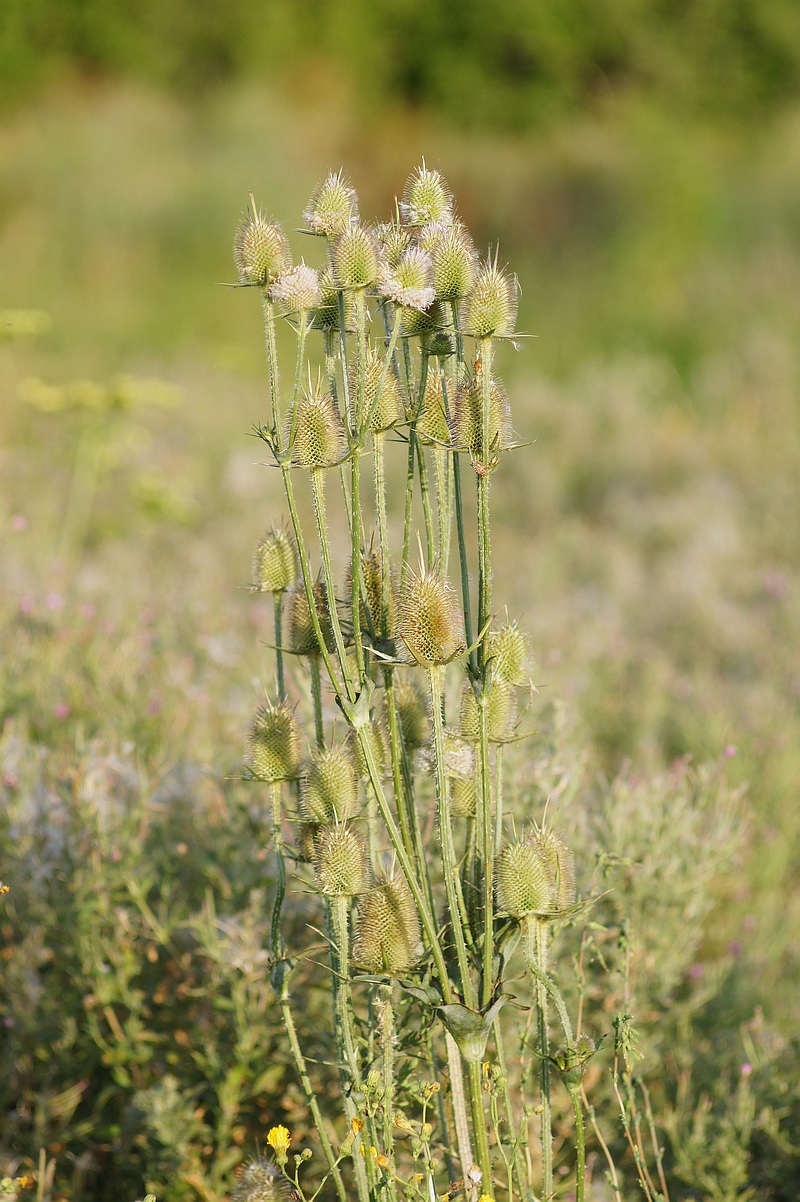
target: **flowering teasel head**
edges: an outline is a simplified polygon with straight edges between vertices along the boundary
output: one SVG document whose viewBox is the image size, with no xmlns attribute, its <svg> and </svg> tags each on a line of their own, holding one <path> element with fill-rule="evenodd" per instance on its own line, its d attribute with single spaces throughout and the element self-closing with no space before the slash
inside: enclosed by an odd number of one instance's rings
<svg viewBox="0 0 800 1202">
<path fill-rule="evenodd" d="M 320 294 L 320 302 L 314 310 L 311 324 L 314 329 L 330 332 L 338 331 L 340 325 L 339 292 L 330 270 L 326 268 L 319 273 Z M 344 296 L 345 328 L 346 332 L 352 332 L 355 328 L 355 307 L 352 293 L 345 291 Z"/>
<path fill-rule="evenodd" d="M 362 893 L 367 886 L 368 876 L 367 857 L 362 839 L 347 824 L 340 824 L 330 828 L 324 828 L 319 831 L 315 844 L 315 875 L 316 883 L 321 892 L 328 896 L 354 896 Z"/>
<path fill-rule="evenodd" d="M 432 223 L 449 223 L 453 219 L 452 196 L 444 179 L 438 171 L 426 168 L 424 161 L 413 171 L 406 182 L 399 208 L 404 224 L 414 227 L 422 227 Z"/>
<path fill-rule="evenodd" d="M 394 686 L 394 697 L 404 745 L 407 751 L 411 754 L 428 742 L 429 736 L 428 712 L 426 698 L 412 680 L 396 680 Z"/>
<path fill-rule="evenodd" d="M 253 775 L 260 780 L 271 783 L 277 783 L 295 778 L 298 772 L 300 757 L 300 739 L 298 726 L 293 711 L 284 703 L 260 707 L 251 725 L 249 759 Z"/>
<path fill-rule="evenodd" d="M 285 313 L 298 313 L 307 312 L 317 309 L 322 301 L 322 292 L 318 271 L 302 262 L 280 273 L 269 286 L 269 299 L 280 304 Z"/>
<path fill-rule="evenodd" d="M 419 916 L 412 895 L 404 878 L 398 874 L 392 874 L 381 881 L 360 899 L 356 932 L 352 953 L 353 964 L 369 973 L 393 976 L 407 971 L 419 958 L 423 950 L 420 934 Z"/>
<path fill-rule="evenodd" d="M 297 1195 L 290 1181 L 276 1165 L 265 1159 L 257 1158 L 245 1167 L 231 1195 L 231 1202 L 295 1202 Z"/>
<path fill-rule="evenodd" d="M 374 232 L 379 251 L 385 268 L 393 269 L 412 244 L 412 232 L 396 220 L 375 226 Z"/>
<path fill-rule="evenodd" d="M 343 422 L 331 393 L 322 390 L 319 384 L 302 394 L 297 407 L 294 438 L 291 448 L 293 464 L 310 471 L 325 469 L 337 466 L 345 458 L 347 451 L 347 439 Z"/>
<path fill-rule="evenodd" d="M 491 681 L 488 698 L 488 737 L 490 742 L 500 743 L 507 742 L 510 738 L 515 718 L 515 699 L 512 686 L 500 676 L 494 676 Z M 467 682 L 462 688 L 460 714 L 460 733 L 468 740 L 477 741 L 480 736 L 480 716 L 479 707 L 471 684 Z"/>
<path fill-rule="evenodd" d="M 271 221 L 261 209 L 256 209 L 254 199 L 250 197 L 250 206 L 239 223 L 234 240 L 234 258 L 240 285 L 267 288 L 276 277 L 291 266 L 291 258 L 287 240 L 279 225 Z"/>
<path fill-rule="evenodd" d="M 512 621 L 489 636 L 489 653 L 492 664 L 493 676 L 507 681 L 509 685 L 523 687 L 530 684 L 530 675 L 531 655 L 528 637 L 516 621 Z"/>
<path fill-rule="evenodd" d="M 465 301 L 462 316 L 462 323 L 464 332 L 477 338 L 485 338 L 491 336 L 507 336 L 514 333 L 518 302 L 518 284 L 516 277 L 507 275 L 495 262 L 490 261 L 481 268 Z"/>
<path fill-rule="evenodd" d="M 353 225 L 344 230 L 333 245 L 332 256 L 333 278 L 337 288 L 345 290 L 358 290 L 370 287 L 377 281 L 380 271 L 378 250 L 374 235 L 365 226 Z"/>
<path fill-rule="evenodd" d="M 430 255 L 420 247 L 411 246 L 404 252 L 395 265 L 384 269 L 379 286 L 380 294 L 399 307 L 423 312 L 430 308 L 435 298 L 433 283 L 433 265 Z"/>
<path fill-rule="evenodd" d="M 457 449 L 469 452 L 473 462 L 488 464 L 496 461 L 498 454 L 512 446 L 513 436 L 510 404 L 504 387 L 498 379 L 492 378 L 489 383 L 489 447 L 484 448 L 482 383 L 479 376 L 470 375 L 457 391 L 452 403 L 450 429 L 453 444 Z"/>
<path fill-rule="evenodd" d="M 370 346 L 367 352 L 363 375 L 364 413 L 370 416 L 369 429 L 374 433 L 380 433 L 394 426 L 404 419 L 401 390 L 396 375 L 391 368 L 386 372 L 382 388 L 378 391 L 384 372 L 384 357 L 374 348 Z M 353 358 L 349 367 L 350 392 L 353 397 L 357 396 L 358 378 L 358 366 Z"/>
<path fill-rule="evenodd" d="M 553 911 L 554 881 L 547 859 L 541 855 L 539 848 L 528 839 L 518 839 L 505 845 L 497 858 L 495 869 L 495 887 L 498 910 L 519 919 L 531 914 L 544 914 Z"/>
<path fill-rule="evenodd" d="M 474 285 L 478 271 L 478 256 L 468 231 L 459 221 L 449 226 L 438 228 L 431 238 L 429 247 L 433 266 L 433 283 L 437 300 L 458 301 L 467 296 Z"/>
<path fill-rule="evenodd" d="M 355 817 L 359 809 L 359 804 L 356 771 L 352 756 L 345 748 L 316 748 L 307 766 L 301 782 L 301 813 L 304 818 L 317 825 L 330 826 Z"/>
<path fill-rule="evenodd" d="M 290 649 L 296 654 L 303 655 L 321 654 L 321 650 L 317 638 L 303 582 L 299 580 L 288 592 L 289 638 Z M 333 648 L 334 642 L 326 585 L 323 580 L 319 579 L 314 583 L 313 591 L 317 615 L 321 632 L 326 648 Z"/>
<path fill-rule="evenodd" d="M 284 528 L 273 528 L 267 532 L 259 542 L 254 558 L 253 573 L 253 590 L 261 592 L 281 593 L 292 587 L 298 575 L 295 541 Z"/>
<path fill-rule="evenodd" d="M 341 170 L 337 172 L 330 172 L 314 191 L 303 214 L 303 219 L 311 232 L 329 239 L 335 239 L 358 220 L 358 203 L 356 193 Z"/>
<path fill-rule="evenodd" d="M 417 575 L 409 574 L 400 603 L 398 631 L 411 661 L 429 669 L 449 663 L 466 650 L 462 614 L 456 593 L 445 579 L 435 571 L 431 570 Z"/>
<path fill-rule="evenodd" d="M 447 327 L 447 317 L 441 303 L 435 300 L 428 308 L 424 310 L 407 307 L 402 310 L 401 334 L 405 337 L 420 336 L 431 337 Z"/>
</svg>

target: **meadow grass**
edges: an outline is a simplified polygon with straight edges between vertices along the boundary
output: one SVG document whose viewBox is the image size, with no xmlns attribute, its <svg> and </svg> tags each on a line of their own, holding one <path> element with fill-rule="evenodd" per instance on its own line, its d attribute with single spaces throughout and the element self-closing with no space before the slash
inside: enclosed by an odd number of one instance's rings
<svg viewBox="0 0 800 1202">
<path fill-rule="evenodd" d="M 247 722 L 270 670 L 268 607 L 247 595 L 252 547 L 278 503 L 278 482 L 244 434 L 263 410 L 258 313 L 213 283 L 231 279 L 229 230 L 251 188 L 286 213 L 300 210 L 327 156 L 346 156 L 367 212 L 384 211 L 402 158 L 411 166 L 432 141 L 479 242 L 495 235 L 525 282 L 520 327 L 533 332 L 509 380 L 517 435 L 534 442 L 494 484 L 496 591 L 532 630 L 540 692 L 531 709 L 538 733 L 525 750 L 531 804 L 572 797 L 570 834 L 586 875 L 603 870 L 613 888 L 598 949 L 626 998 L 624 931 L 637 950 L 637 1014 L 650 1082 L 673 1129 L 671 1171 L 710 1199 L 794 1198 L 797 1169 L 788 1148 L 797 1006 L 798 820 L 793 790 L 800 771 L 798 314 L 797 118 L 785 117 L 750 145 L 703 129 L 693 135 L 641 107 L 559 127 L 537 142 L 460 138 L 395 118 L 354 145 L 356 116 L 334 107 L 321 137 L 318 113 L 255 90 L 226 93 L 200 114 L 151 94 L 116 88 L 56 97 L 7 122 L 2 132 L 3 273 L 0 308 L 47 310 L 50 332 L 1 341 L 4 801 L 0 877 L 12 887 L 4 899 L 4 1064 L 6 1125 L 0 1144 L 9 1171 L 35 1167 L 42 1147 L 68 1196 L 106 1198 L 100 1169 L 116 1165 L 109 1190 L 153 1184 L 164 1198 L 221 1197 L 234 1164 L 279 1117 L 302 1131 L 302 1110 L 266 999 L 259 996 L 257 890 L 269 886 L 258 815 L 238 777 Z M 167 989 L 156 1023 L 141 996 L 175 981 L 189 993 L 218 972 L 212 1015 L 190 1015 L 189 1048 L 165 1078 L 148 1069 L 155 1028 L 164 1051 L 186 1017 Z M 119 1038 L 79 1017 L 93 1009 L 110 944 L 119 946 L 107 1005 L 128 1016 Z M 121 375 L 167 380 L 177 405 L 114 404 Z M 64 535 L 68 500 L 87 448 L 95 468 L 84 521 Z M 703 818 L 686 850 L 669 843 L 669 876 L 655 884 L 678 809 Z M 682 942 L 659 940 L 679 924 L 671 902 L 695 882 L 698 896 Z M 260 1095 L 240 1088 L 235 1068 L 276 1063 Z M 742 801 L 720 803 L 703 772 L 749 786 Z M 249 1005 L 263 1018 L 263 1042 L 245 1050 L 229 1036 L 248 1027 Z M 60 407 L 47 412 L 31 379 L 64 388 Z M 215 1030 L 215 1065 L 198 1060 L 199 1031 Z M 63 969 L 57 948 L 76 929 Z M 263 1090 L 284 1091 L 265 1111 Z M 57 865 L 43 888 L 40 865 Z M 240 1028 L 224 1018 L 240 1006 Z"/>
</svg>

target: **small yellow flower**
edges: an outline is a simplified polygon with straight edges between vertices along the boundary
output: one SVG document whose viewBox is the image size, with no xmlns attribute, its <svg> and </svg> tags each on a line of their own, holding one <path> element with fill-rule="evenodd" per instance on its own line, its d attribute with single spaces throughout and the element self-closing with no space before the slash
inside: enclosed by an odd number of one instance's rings
<svg viewBox="0 0 800 1202">
<path fill-rule="evenodd" d="M 356 1116 L 351 1119 L 351 1130 L 357 1133 L 361 1131 L 364 1127 L 364 1123 L 362 1119 Z"/>
<path fill-rule="evenodd" d="M 378 1154 L 376 1158 L 376 1164 L 382 1169 L 388 1169 L 390 1164 L 388 1158 L 383 1154 Z"/>
<path fill-rule="evenodd" d="M 486 1194 L 482 1194 L 479 1199 L 479 1202 L 495 1202 L 491 1195 Z"/>
<path fill-rule="evenodd" d="M 270 1128 L 267 1137 L 267 1142 L 277 1153 L 286 1152 L 291 1142 L 291 1137 L 287 1128 L 281 1125 Z"/>
</svg>

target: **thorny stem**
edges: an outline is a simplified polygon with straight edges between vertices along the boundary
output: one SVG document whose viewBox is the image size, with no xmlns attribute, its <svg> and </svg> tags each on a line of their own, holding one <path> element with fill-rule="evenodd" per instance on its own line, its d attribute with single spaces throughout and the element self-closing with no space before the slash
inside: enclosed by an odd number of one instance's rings
<svg viewBox="0 0 800 1202">
<path fill-rule="evenodd" d="M 447 1053 L 450 1082 L 450 1089 L 462 1177 L 467 1173 L 473 1162 L 473 1158 L 465 1098 L 461 1057 L 457 1043 L 449 1031 L 445 1030 L 445 1042 Z"/>
<path fill-rule="evenodd" d="M 576 1143 L 576 1189 L 575 1202 L 584 1202 L 585 1192 L 585 1132 L 582 1105 L 579 1086 L 569 1089 L 575 1121 Z"/>
<path fill-rule="evenodd" d="M 282 450 L 283 444 L 283 434 L 281 428 L 281 416 L 279 410 L 280 401 L 279 392 L 279 376 L 275 330 L 274 305 L 269 299 L 267 290 L 263 289 L 261 293 L 263 318 L 264 322 L 266 352 L 268 371 L 268 384 L 270 404 L 270 414 L 271 424 L 274 431 L 278 450 Z"/>
<path fill-rule="evenodd" d="M 352 999 L 349 980 L 349 918 L 350 898 L 342 895 L 329 897 L 329 911 L 331 919 L 331 951 L 333 972 L 334 1008 L 339 1044 L 349 1080 L 343 1091 L 347 1117 L 351 1120 L 357 1116 L 358 1111 L 350 1091 L 361 1087 L 361 1077 L 352 1023 Z M 353 1161 L 356 1173 L 359 1197 L 364 1202 L 368 1202 L 370 1194 L 367 1178 L 367 1166 L 364 1159 L 355 1154 Z"/>
<path fill-rule="evenodd" d="M 345 682 L 349 699 L 354 699 L 353 687 L 350 677 L 348 660 L 335 597 L 335 582 L 332 569 L 324 492 L 324 469 L 315 469 L 310 473 L 314 503 L 314 510 L 328 600 L 328 606 L 340 668 Z"/>
<path fill-rule="evenodd" d="M 541 1116 L 542 1190 L 544 1202 L 549 1202 L 553 1194 L 553 1143 L 550 1098 L 550 1074 L 548 1016 L 548 993 L 545 983 L 547 972 L 548 946 L 548 924 L 532 915 L 526 915 L 522 921 L 522 927 L 525 956 L 535 984 L 537 1018 L 539 1042 L 539 1069 Z"/>
<path fill-rule="evenodd" d="M 282 593 L 277 591 L 273 595 L 274 617 L 274 633 L 276 652 L 276 670 L 278 697 L 281 702 L 285 701 L 287 696 L 286 692 L 284 670 L 284 661 L 282 643 Z"/>
<path fill-rule="evenodd" d="M 312 653 L 309 657 L 309 662 L 311 681 L 311 688 L 315 730 L 315 738 L 318 747 L 324 747 L 324 735 L 320 662 L 320 657 L 318 653 Z"/>
</svg>

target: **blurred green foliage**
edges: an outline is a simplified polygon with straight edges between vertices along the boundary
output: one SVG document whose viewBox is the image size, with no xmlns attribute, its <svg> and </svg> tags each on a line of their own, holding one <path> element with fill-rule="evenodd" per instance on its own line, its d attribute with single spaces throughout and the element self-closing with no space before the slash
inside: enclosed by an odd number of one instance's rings
<svg viewBox="0 0 800 1202">
<path fill-rule="evenodd" d="M 208 0 L 191 4 L 172 0 L 4 0 L 0 30 L 0 94 L 7 101 L 69 67 L 87 75 L 116 74 L 196 92 L 239 76 L 285 73 L 285 63 L 298 86 L 324 61 L 345 77 L 363 102 L 399 100 L 424 107 L 458 123 L 520 130 L 564 112 L 581 110 L 615 91 L 644 90 L 687 117 L 701 113 L 750 121 L 798 94 L 800 87 L 800 34 L 793 0 L 705 0 L 685 5 L 656 0 L 539 0 L 468 1 L 458 7 L 458 21 L 446 0 L 306 0 L 228 0 L 224 5 Z"/>
</svg>

